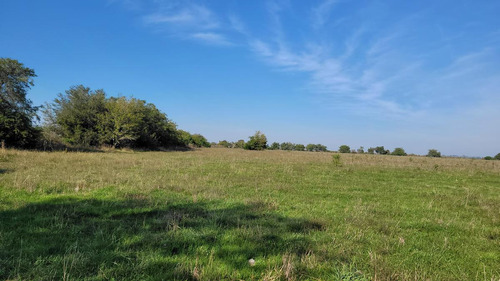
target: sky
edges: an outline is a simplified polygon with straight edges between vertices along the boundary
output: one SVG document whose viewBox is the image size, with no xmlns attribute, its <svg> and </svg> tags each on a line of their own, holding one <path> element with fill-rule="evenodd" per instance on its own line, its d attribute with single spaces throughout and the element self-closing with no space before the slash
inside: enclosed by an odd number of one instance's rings
<svg viewBox="0 0 500 281">
<path fill-rule="evenodd" d="M 444 155 L 493 156 L 500 152 L 500 0 L 423 0 L 419 1 L 381 0 L 256 1 L 236 0 L 94 0 L 76 1 L 54 0 L 0 0 L 0 56 L 16 59 L 36 71 L 35 85 L 28 95 L 36 106 L 49 102 L 72 86 L 82 84 L 93 89 L 104 89 L 108 96 L 135 97 L 154 104 L 183 130 L 204 135 L 210 141 L 247 139 L 258 130 L 265 134 L 269 142 L 320 143 L 333 150 L 346 143 L 353 149 L 385 146 L 387 150 L 402 146 L 407 153 L 426 154 L 429 149 L 437 149 Z"/>
</svg>

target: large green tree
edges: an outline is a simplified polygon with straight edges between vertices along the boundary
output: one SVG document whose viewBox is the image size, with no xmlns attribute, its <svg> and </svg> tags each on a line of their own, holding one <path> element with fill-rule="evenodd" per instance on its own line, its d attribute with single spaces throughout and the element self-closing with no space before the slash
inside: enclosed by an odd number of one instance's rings
<svg viewBox="0 0 500 281">
<path fill-rule="evenodd" d="M 441 153 L 438 150 L 434 149 L 429 149 L 427 156 L 428 157 L 441 157 Z"/>
<path fill-rule="evenodd" d="M 127 100 L 124 96 L 119 98 L 109 98 L 105 104 L 106 111 L 100 115 L 98 127 L 100 142 L 112 145 L 114 147 L 130 146 L 136 140 L 140 137 L 140 132 L 143 125 L 144 114 L 143 110 L 144 102 L 136 99 Z"/>
<path fill-rule="evenodd" d="M 248 142 L 246 142 L 244 148 L 250 150 L 263 150 L 267 148 L 267 139 L 265 135 L 259 131 L 257 131 L 254 135 L 249 137 L 250 138 Z"/>
<path fill-rule="evenodd" d="M 105 92 L 102 90 L 91 91 L 90 88 L 80 85 L 72 87 L 63 94 L 59 94 L 52 104 L 48 105 L 44 112 L 46 115 L 46 121 L 51 122 L 50 127 L 55 129 L 68 143 L 76 145 L 93 146 L 101 144 L 101 139 L 100 134 L 102 134 L 100 127 L 104 114 L 107 113 Z"/>
<path fill-rule="evenodd" d="M 403 148 L 395 148 L 393 152 L 392 151 L 391 155 L 400 156 L 406 156 L 407 154 Z"/>
<path fill-rule="evenodd" d="M 27 92 L 34 84 L 33 79 L 36 75 L 33 69 L 28 68 L 16 60 L 5 58 L 0 58 L 0 141 L 4 141 L 8 146 L 19 147 L 25 147 L 33 145 L 36 143 L 38 132 L 34 127 L 32 122 L 37 116 L 36 114 L 38 107 L 32 105 L 32 101 L 27 98 Z"/>
<path fill-rule="evenodd" d="M 151 148 L 181 146 L 185 145 L 193 139 L 189 133 L 178 131 L 175 124 L 163 113 L 153 105 L 142 100 L 122 97 L 116 98 L 107 98 L 103 90 L 93 91 L 81 85 L 70 88 L 65 94 L 61 94 L 53 103 L 48 105 L 45 110 L 46 127 L 59 135 L 68 143 L 81 146 L 89 146 L 110 145 L 114 147 L 130 147 Z"/>
<path fill-rule="evenodd" d="M 350 153 L 351 151 L 350 147 L 347 145 L 341 145 L 339 148 L 339 152 L 342 153 Z"/>
</svg>

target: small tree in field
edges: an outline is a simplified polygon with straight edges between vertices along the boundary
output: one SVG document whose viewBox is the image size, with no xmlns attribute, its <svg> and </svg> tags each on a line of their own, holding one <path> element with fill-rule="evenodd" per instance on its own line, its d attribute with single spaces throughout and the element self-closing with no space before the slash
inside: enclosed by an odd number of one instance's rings
<svg viewBox="0 0 500 281">
<path fill-rule="evenodd" d="M 248 142 L 246 143 L 245 144 L 244 148 L 248 150 L 263 150 L 267 148 L 267 139 L 265 135 L 259 131 L 257 131 L 254 135 L 249 137 L 250 138 Z"/>
<path fill-rule="evenodd" d="M 385 150 L 384 146 L 377 146 L 375 149 L 375 151 L 377 154 L 384 155 L 389 153 L 389 151 L 387 150 Z"/>
<path fill-rule="evenodd" d="M 500 160 L 500 153 L 498 153 L 494 158 L 494 159 L 499 160 Z"/>
<path fill-rule="evenodd" d="M 428 157 L 441 157 L 441 153 L 438 150 L 434 149 L 429 149 L 427 156 Z"/>
<path fill-rule="evenodd" d="M 350 153 L 351 151 L 350 147 L 347 145 L 341 145 L 339 148 L 339 152 L 342 153 Z"/>
<path fill-rule="evenodd" d="M 393 152 L 392 151 L 391 155 L 400 156 L 406 156 L 407 154 L 403 148 L 395 148 Z"/>
</svg>

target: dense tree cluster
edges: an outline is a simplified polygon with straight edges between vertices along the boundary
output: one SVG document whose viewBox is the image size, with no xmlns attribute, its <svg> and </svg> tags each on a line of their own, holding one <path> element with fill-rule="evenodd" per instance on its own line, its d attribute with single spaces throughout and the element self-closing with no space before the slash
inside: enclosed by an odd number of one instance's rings
<svg viewBox="0 0 500 281">
<path fill-rule="evenodd" d="M 306 146 L 305 146 L 302 144 L 296 144 L 289 142 L 285 142 L 281 143 L 281 144 L 277 142 L 273 142 L 268 148 L 268 149 L 273 150 L 278 150 L 297 151 L 302 151 L 306 150 Z"/>
<path fill-rule="evenodd" d="M 259 131 L 257 131 L 254 135 L 249 137 L 249 141 L 245 142 L 244 149 L 251 150 L 263 150 L 267 148 L 267 139 L 265 135 Z"/>
<path fill-rule="evenodd" d="M 306 146 L 306 150 L 308 151 L 315 152 L 324 152 L 328 151 L 326 146 L 321 144 L 309 144 Z"/>
<path fill-rule="evenodd" d="M 432 157 L 441 157 L 441 153 L 438 150 L 434 149 L 429 149 L 428 154 L 425 156 Z"/>
<path fill-rule="evenodd" d="M 267 146 L 267 139 L 265 135 L 259 131 L 254 135 L 249 137 L 249 141 L 239 140 L 236 142 L 230 142 L 226 140 L 222 140 L 215 144 L 217 147 L 230 148 L 242 148 L 250 150 L 265 150 L 263 149 L 272 150 L 300 151 L 310 151 L 319 152 L 321 151 L 326 152 L 328 147 L 320 144 L 309 144 L 306 146 L 302 144 L 297 144 L 289 142 L 277 143 L 279 142 L 274 142 Z"/>
<path fill-rule="evenodd" d="M 168 119 L 166 115 L 157 109 L 154 105 L 135 98 L 117 97 L 107 98 L 104 90 L 97 90 L 93 91 L 89 88 L 80 85 L 71 88 L 56 98 L 53 103 L 47 105 L 44 110 L 46 123 L 45 128 L 60 136 L 63 141 L 72 145 L 85 146 L 96 146 L 107 145 L 116 148 L 126 147 L 149 148 L 169 147 L 193 145 L 199 147 L 210 146 L 207 140 L 202 136 L 198 134 L 191 135 L 190 133 L 177 129 L 175 123 Z"/>
</svg>

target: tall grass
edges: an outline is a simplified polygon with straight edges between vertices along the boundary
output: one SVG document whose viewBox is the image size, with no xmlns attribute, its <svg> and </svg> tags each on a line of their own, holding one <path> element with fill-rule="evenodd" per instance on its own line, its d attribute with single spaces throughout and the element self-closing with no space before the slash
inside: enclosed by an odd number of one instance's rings
<svg viewBox="0 0 500 281">
<path fill-rule="evenodd" d="M 48 279 L 185 280 L 235 280 L 368 279 L 497 280 L 500 276 L 500 162 L 473 159 L 410 157 L 346 154 L 335 160 L 330 153 L 275 151 L 252 151 L 213 148 L 182 152 L 148 152 L 118 151 L 102 153 L 64 152 L 38 152 L 5 150 L 0 153 L 0 279 Z M 247 262 L 255 258 L 255 267 Z"/>
</svg>

